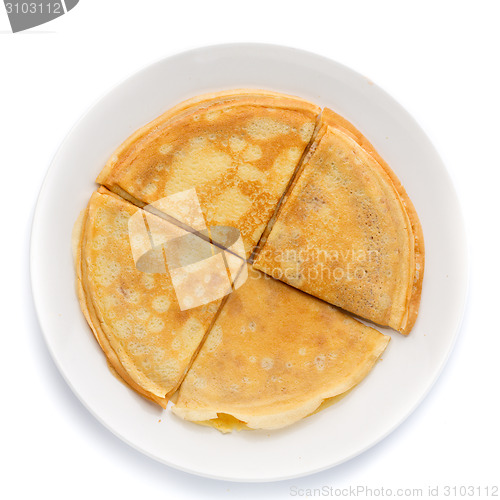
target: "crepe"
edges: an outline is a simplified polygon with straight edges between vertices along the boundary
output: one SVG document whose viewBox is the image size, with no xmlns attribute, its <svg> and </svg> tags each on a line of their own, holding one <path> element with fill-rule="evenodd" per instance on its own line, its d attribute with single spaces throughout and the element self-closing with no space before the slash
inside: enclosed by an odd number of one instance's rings
<svg viewBox="0 0 500 500">
<path fill-rule="evenodd" d="M 96 180 L 102 185 L 91 198 L 82 220 L 76 247 L 77 287 L 81 307 L 114 375 L 143 396 L 165 408 L 172 397 L 172 411 L 181 418 L 225 432 L 243 429 L 277 429 L 291 424 L 345 397 L 373 368 L 391 338 L 355 320 L 349 313 L 408 334 L 418 314 L 424 267 L 423 234 L 415 209 L 399 180 L 369 142 L 352 124 L 329 109 L 322 110 L 303 99 L 267 91 L 242 89 L 202 95 L 179 104 L 131 135 L 114 153 Z"/>
<path fill-rule="evenodd" d="M 323 401 L 346 392 L 365 377 L 388 344 L 390 338 L 363 324 L 324 302 L 254 270 L 249 272 L 249 280 L 239 289 L 231 294 L 180 388 L 178 399 L 172 410 L 178 417 L 195 422 L 209 423 L 223 431 L 235 425 L 256 429 L 277 429 L 291 424 L 316 411 Z"/>
<path fill-rule="evenodd" d="M 237 90 L 202 96 L 180 104 L 135 133 L 117 149 L 97 179 L 99 183 L 139 206 L 152 203 L 168 195 L 195 188 L 208 226 L 231 226 L 240 230 L 248 256 L 257 243 L 291 178 L 312 135 L 319 112 L 319 107 L 298 98 L 261 90 Z"/>
<path fill-rule="evenodd" d="M 164 272 L 156 274 L 138 271 L 133 257 L 129 237 L 129 221 L 140 209 L 102 188 L 90 198 L 84 218 L 80 242 L 76 257 L 79 299 L 86 318 L 110 365 L 127 384 L 139 393 L 164 407 L 180 383 L 218 311 L 221 300 L 184 311 L 180 310 L 169 274 Z M 177 233 L 179 228 L 164 226 L 162 230 Z"/>
<path fill-rule="evenodd" d="M 321 127 L 290 190 L 286 195 L 272 226 L 255 260 L 255 267 L 304 291 L 380 325 L 389 326 L 405 334 L 410 331 L 417 317 L 423 276 L 424 254 L 422 230 L 411 201 L 393 172 L 359 131 L 344 119 L 330 110 L 324 110 Z"/>
</svg>

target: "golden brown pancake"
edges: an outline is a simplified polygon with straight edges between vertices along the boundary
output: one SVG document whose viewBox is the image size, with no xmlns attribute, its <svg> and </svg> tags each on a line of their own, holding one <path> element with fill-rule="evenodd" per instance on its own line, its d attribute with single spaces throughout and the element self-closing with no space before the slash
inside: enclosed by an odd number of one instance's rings
<svg viewBox="0 0 500 500">
<path fill-rule="evenodd" d="M 311 137 L 319 111 L 317 106 L 295 97 L 260 90 L 237 90 L 204 96 L 180 104 L 137 132 L 118 148 L 98 178 L 98 182 L 140 206 L 151 203 L 172 194 L 195 188 L 208 226 L 226 225 L 240 229 L 248 255 L 256 244 L 294 172 Z"/>
<path fill-rule="evenodd" d="M 87 207 L 77 259 L 79 297 L 82 309 L 91 328 L 112 367 L 125 382 L 138 392 L 165 407 L 169 397 L 176 389 L 189 366 L 204 336 L 217 314 L 220 300 L 185 311 L 180 310 L 169 274 L 153 274 L 139 271 L 136 267 L 132 254 L 129 238 L 129 221 L 140 209 L 102 188 L 93 194 Z"/>
<path fill-rule="evenodd" d="M 408 311 L 408 319 L 404 333 L 409 333 L 413 327 L 418 315 L 424 273 L 425 261 L 425 247 L 422 227 L 416 210 L 404 187 L 396 175 L 386 162 L 378 153 L 368 139 L 347 120 L 338 114 L 326 107 L 322 113 L 322 122 L 340 130 L 349 135 L 367 152 L 374 158 L 391 180 L 395 190 L 396 190 L 410 222 L 413 235 L 414 254 L 415 262 L 413 278 L 413 284 L 410 296 Z"/>
<path fill-rule="evenodd" d="M 395 175 L 363 136 L 348 122 L 329 110 L 325 110 L 322 119 L 322 126 L 302 165 L 291 189 L 285 197 L 270 232 L 255 261 L 255 267 L 293 286 L 373 322 L 391 327 L 406 334 L 411 330 L 417 316 L 422 282 L 424 259 L 422 231 L 415 211 L 407 195 Z"/>
<path fill-rule="evenodd" d="M 389 342 L 390 338 L 363 324 L 324 302 L 254 270 L 250 270 L 247 282 L 230 296 L 180 388 L 178 400 L 172 410 L 177 415 L 187 420 L 205 423 L 209 420 L 217 429 L 226 430 L 239 422 L 252 429 L 273 429 L 287 426 L 314 412 L 327 399 L 342 394 L 361 381 L 371 369 Z"/>
<path fill-rule="evenodd" d="M 281 428 L 317 412 L 343 397 L 371 371 L 390 339 L 329 304 L 408 334 L 417 318 L 423 276 L 424 252 L 422 231 L 415 209 L 399 180 L 369 142 L 350 122 L 326 108 L 317 124 L 320 108 L 299 98 L 262 90 L 243 89 L 207 94 L 182 102 L 133 134 L 116 150 L 96 180 L 103 185 L 92 197 L 82 219 L 76 254 L 78 292 L 82 310 L 108 361 L 112 373 L 142 395 L 164 407 L 173 396 L 175 415 L 226 432 L 233 430 Z M 246 266 L 244 257 L 253 253 L 254 268 Z"/>
</svg>

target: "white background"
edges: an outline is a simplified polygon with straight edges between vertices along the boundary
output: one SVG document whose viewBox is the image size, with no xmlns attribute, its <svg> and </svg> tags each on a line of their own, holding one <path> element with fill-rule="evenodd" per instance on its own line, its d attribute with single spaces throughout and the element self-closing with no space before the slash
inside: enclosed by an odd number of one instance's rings
<svg viewBox="0 0 500 500">
<path fill-rule="evenodd" d="M 2 221 L 1 319 L 0 488 L 1 498 L 29 498 L 76 499 L 92 497 L 191 499 L 290 498 L 290 494 L 324 486 L 338 488 L 361 485 L 373 488 L 423 488 L 426 497 L 428 485 L 500 486 L 500 420 L 499 401 L 500 331 L 496 317 L 500 295 L 498 212 L 500 177 L 500 10 L 498 2 L 424 1 L 279 1 L 275 0 L 175 2 L 160 0 L 84 0 L 67 15 L 25 33 L 11 34 L 4 8 L 0 5 L 0 150 Z M 471 267 L 470 292 L 462 329 L 443 374 L 419 408 L 394 433 L 366 453 L 333 469 L 301 479 L 265 484 L 241 484 L 204 479 L 170 469 L 129 448 L 93 418 L 65 384 L 48 354 L 35 315 L 29 286 L 29 233 L 37 195 L 53 154 L 75 121 L 102 95 L 133 72 L 165 56 L 197 46 L 237 41 L 277 43 L 322 54 L 361 72 L 390 93 L 418 120 L 444 158 L 461 201 L 468 233 Z"/>
</svg>

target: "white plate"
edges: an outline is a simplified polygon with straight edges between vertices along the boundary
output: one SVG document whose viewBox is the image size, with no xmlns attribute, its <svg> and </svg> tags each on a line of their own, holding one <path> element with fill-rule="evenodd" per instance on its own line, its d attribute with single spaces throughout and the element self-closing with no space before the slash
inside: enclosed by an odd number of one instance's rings
<svg viewBox="0 0 500 500">
<path fill-rule="evenodd" d="M 244 44 L 207 47 L 166 58 L 132 76 L 99 101 L 76 125 L 62 144 L 49 170 L 39 197 L 32 233 L 31 266 L 33 293 L 40 323 L 54 361 L 70 386 L 86 407 L 109 429 L 138 450 L 170 466 L 201 475 L 231 480 L 262 481 L 291 478 L 322 470 L 352 458 L 378 442 L 398 426 L 416 407 L 435 381 L 447 358 L 459 328 L 465 303 L 468 270 L 463 222 L 457 198 L 444 166 L 428 138 L 408 113 L 388 95 L 366 78 L 341 65 L 317 55 L 279 46 Z M 426 247 L 426 268 L 420 314 L 414 329 L 408 338 L 392 332 L 392 340 L 380 363 L 359 387 L 333 407 L 280 431 L 252 431 L 223 435 L 214 430 L 185 422 L 145 401 L 115 379 L 108 370 L 105 360 L 82 315 L 75 293 L 70 241 L 73 223 L 96 187 L 93 181 L 114 149 L 132 132 L 178 102 L 199 93 L 239 87 L 258 87 L 297 95 L 335 110 L 355 124 L 370 140 L 399 176 L 415 205 L 423 227 Z"/>
</svg>

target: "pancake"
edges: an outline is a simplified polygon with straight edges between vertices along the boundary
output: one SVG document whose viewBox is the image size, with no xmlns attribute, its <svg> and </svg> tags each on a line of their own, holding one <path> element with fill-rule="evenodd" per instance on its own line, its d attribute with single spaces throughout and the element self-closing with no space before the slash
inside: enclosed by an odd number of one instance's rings
<svg viewBox="0 0 500 500">
<path fill-rule="evenodd" d="M 254 270 L 250 270 L 247 282 L 229 297 L 179 390 L 179 396 L 172 410 L 177 416 L 190 421 L 213 425 L 224 432 L 235 426 L 256 429 L 277 429 L 291 424 L 316 411 L 324 401 L 346 392 L 366 376 L 388 344 L 390 338 L 363 324 L 324 302 Z"/>
<path fill-rule="evenodd" d="M 164 270 L 156 274 L 138 271 L 134 260 L 129 239 L 129 222 L 140 209 L 101 187 L 90 199 L 84 218 L 79 248 L 76 257 L 79 299 L 86 318 L 109 363 L 123 381 L 142 395 L 165 407 L 169 398 L 178 386 L 219 310 L 220 300 L 181 312 L 170 277 Z M 178 227 L 171 230 L 178 234 Z M 164 231 L 169 231 L 168 226 L 164 226 Z M 156 216 L 148 214 L 150 220 Z"/>
<path fill-rule="evenodd" d="M 425 262 L 425 249 L 423 232 L 418 215 L 414 206 L 403 185 L 391 168 L 375 149 L 365 136 L 358 130 L 350 122 L 340 115 L 325 107 L 322 113 L 322 123 L 326 123 L 331 127 L 337 128 L 345 133 L 355 140 L 361 147 L 373 157 L 390 179 L 395 189 L 406 212 L 411 225 L 411 230 L 413 237 L 414 262 L 413 273 L 413 285 L 410 294 L 408 306 L 408 318 L 406 326 L 403 333 L 409 333 L 413 327 L 418 315 L 423 281 Z"/>
<path fill-rule="evenodd" d="M 405 334 L 409 333 L 417 317 L 423 276 L 424 254 L 422 230 L 413 206 L 397 177 L 369 143 L 351 124 L 330 110 L 324 110 L 322 118 L 322 125 L 310 149 L 290 190 L 286 195 L 267 237 L 256 256 L 255 267 L 297 288 L 380 325 L 389 326 Z"/>
<path fill-rule="evenodd" d="M 280 429 L 326 408 L 347 395 L 368 374 L 386 348 L 390 338 L 352 318 L 352 314 L 407 334 L 417 319 L 424 268 L 423 234 L 416 211 L 398 178 L 365 137 L 351 123 L 327 108 L 323 110 L 297 97 L 262 90 L 242 89 L 202 95 L 182 102 L 131 135 L 114 153 L 96 179 L 101 184 L 75 228 L 75 255 L 78 295 L 83 313 L 105 355 L 111 373 L 141 395 L 165 408 L 172 399 L 172 411 L 180 418 L 227 432 L 244 429 Z"/>
<path fill-rule="evenodd" d="M 291 178 L 312 135 L 319 111 L 317 106 L 298 98 L 261 90 L 237 90 L 202 96 L 177 106 L 135 133 L 117 149 L 97 179 L 99 183 L 139 206 L 150 204 L 167 196 L 195 188 L 208 226 L 230 226 L 239 229 L 248 255 L 257 243 Z"/>
</svg>

